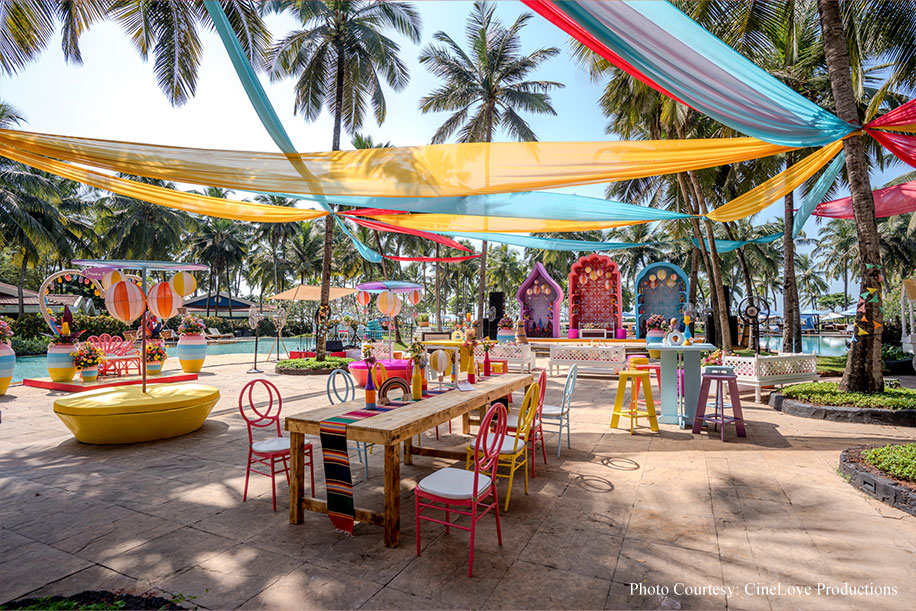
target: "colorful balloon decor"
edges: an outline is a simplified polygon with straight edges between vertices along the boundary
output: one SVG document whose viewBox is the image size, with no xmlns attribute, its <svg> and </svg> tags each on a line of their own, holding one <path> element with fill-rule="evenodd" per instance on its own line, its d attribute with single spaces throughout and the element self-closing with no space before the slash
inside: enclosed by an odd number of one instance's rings
<svg viewBox="0 0 916 611">
<path fill-rule="evenodd" d="M 150 288 L 147 298 L 147 304 L 149 309 L 152 314 L 161 320 L 166 320 L 176 315 L 183 302 L 182 297 L 176 293 L 170 283 L 164 281 L 157 283 Z"/>
<path fill-rule="evenodd" d="M 102 278 L 102 284 L 103 288 L 107 291 L 112 285 L 118 282 L 125 280 L 125 276 L 118 270 L 112 270 L 104 274 Z"/>
<path fill-rule="evenodd" d="M 371 299 L 371 295 L 366 291 L 360 291 L 357 295 L 357 300 L 359 304 L 365 307 L 370 303 Z"/>
<path fill-rule="evenodd" d="M 178 271 L 171 279 L 169 283 L 175 294 L 183 298 L 193 293 L 196 289 L 197 285 L 196 280 L 193 275 L 185 271 Z"/>
<path fill-rule="evenodd" d="M 105 303 L 110 314 L 115 318 L 126 323 L 130 323 L 142 315 L 146 306 L 146 297 L 141 289 L 132 282 L 121 280 L 111 285 L 106 292 Z"/>
<path fill-rule="evenodd" d="M 411 291 L 407 296 L 410 303 L 415 306 L 419 304 L 421 300 L 422 296 L 420 291 L 415 289 L 415 290 Z"/>
<path fill-rule="evenodd" d="M 380 293 L 377 298 L 376 303 L 379 311 L 386 316 L 393 316 L 396 309 L 399 311 L 399 301 L 393 292 L 387 290 Z"/>
</svg>

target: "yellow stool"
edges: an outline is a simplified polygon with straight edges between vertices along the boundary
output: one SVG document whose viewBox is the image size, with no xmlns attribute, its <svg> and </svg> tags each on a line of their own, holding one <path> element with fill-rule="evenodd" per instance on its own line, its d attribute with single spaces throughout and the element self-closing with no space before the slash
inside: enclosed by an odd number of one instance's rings
<svg viewBox="0 0 916 611">
<path fill-rule="evenodd" d="M 630 419 L 630 431 L 633 435 L 635 425 L 638 418 L 649 418 L 651 431 L 659 432 L 656 413 L 651 389 L 650 374 L 649 370 L 634 370 L 628 369 L 619 371 L 619 379 L 613 412 L 610 425 L 611 428 L 617 428 L 621 415 Z M 645 400 L 646 410 L 638 410 L 639 405 L 635 400 L 631 400 L 627 408 L 623 406 L 627 382 L 629 382 L 631 390 L 631 398 L 635 399 L 641 387 Z"/>
</svg>

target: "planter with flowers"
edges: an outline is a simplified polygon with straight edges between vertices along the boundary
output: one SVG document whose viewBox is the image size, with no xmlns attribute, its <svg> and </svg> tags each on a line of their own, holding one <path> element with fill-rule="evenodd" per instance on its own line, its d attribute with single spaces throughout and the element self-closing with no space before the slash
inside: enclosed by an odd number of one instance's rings
<svg viewBox="0 0 916 611">
<path fill-rule="evenodd" d="M 425 313 L 418 314 L 417 320 L 418 326 L 421 327 L 426 328 L 430 326 L 429 314 Z"/>
<path fill-rule="evenodd" d="M 167 354 L 165 349 L 161 344 L 158 343 L 146 346 L 146 367 L 148 375 L 160 375 L 164 362 L 167 358 Z"/>
<path fill-rule="evenodd" d="M 647 346 L 657 343 L 662 343 L 670 326 L 668 320 L 662 315 L 658 314 L 654 314 L 646 320 L 646 342 Z M 650 357 L 655 358 L 660 358 L 660 351 L 649 348 Z"/>
<path fill-rule="evenodd" d="M 514 327 L 515 323 L 514 319 L 506 315 L 502 317 L 498 324 L 497 339 L 498 343 L 504 343 L 513 342 L 515 339 L 515 329 Z"/>
<path fill-rule="evenodd" d="M 181 337 L 177 345 L 177 354 L 184 373 L 199 373 L 203 365 L 207 352 L 207 342 L 203 334 L 205 330 L 204 322 L 200 317 L 193 315 L 188 315 L 182 318 L 178 331 Z"/>
<path fill-rule="evenodd" d="M 74 355 L 78 348 L 78 338 L 84 331 L 75 332 L 71 330 L 73 323 L 73 317 L 68 307 L 65 306 L 59 327 L 52 317 L 54 335 L 47 351 L 47 366 L 50 378 L 55 382 L 70 382 L 76 374 L 77 368 L 74 362 Z"/>
<path fill-rule="evenodd" d="M 73 361 L 76 368 L 80 371 L 80 375 L 83 382 L 93 382 L 97 380 L 100 366 L 105 360 L 105 356 L 103 351 L 92 344 L 83 343 L 73 355 Z"/>
<path fill-rule="evenodd" d="M 14 335 L 8 322 L 4 320 L 0 319 L 0 396 L 5 394 L 9 385 L 15 368 L 16 356 L 10 345 L 11 339 Z"/>
</svg>

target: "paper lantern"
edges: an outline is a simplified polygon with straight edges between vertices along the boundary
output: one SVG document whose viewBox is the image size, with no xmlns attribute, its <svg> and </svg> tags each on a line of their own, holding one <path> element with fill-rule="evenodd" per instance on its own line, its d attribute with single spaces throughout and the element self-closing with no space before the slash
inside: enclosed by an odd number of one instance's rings
<svg viewBox="0 0 916 611">
<path fill-rule="evenodd" d="M 111 285 L 106 292 L 105 302 L 109 313 L 118 320 L 125 323 L 129 323 L 141 316 L 146 308 L 146 297 L 141 289 L 131 282 L 121 280 Z"/>
<path fill-rule="evenodd" d="M 148 293 L 147 300 L 148 307 L 151 313 L 161 320 L 166 320 L 176 315 L 183 302 L 181 296 L 176 293 L 170 283 L 165 281 L 154 284 L 150 289 Z"/>
<path fill-rule="evenodd" d="M 389 316 L 394 316 L 395 309 L 400 309 L 398 305 L 399 301 L 393 292 L 386 290 L 379 294 L 376 300 L 377 309 L 384 315 Z"/>
<path fill-rule="evenodd" d="M 125 276 L 121 272 L 117 270 L 112 270 L 104 274 L 102 278 L 102 286 L 107 290 L 114 284 L 121 281 L 125 280 Z"/>
<path fill-rule="evenodd" d="M 395 296 L 394 299 L 394 310 L 388 316 L 392 318 L 398 316 L 400 313 L 403 305 L 403 301 L 399 299 Z"/>
<path fill-rule="evenodd" d="M 440 349 L 433 352 L 429 358 L 429 362 L 434 371 L 441 374 L 447 371 L 451 365 L 451 360 L 449 354 L 445 351 Z"/>
<path fill-rule="evenodd" d="M 589 278 L 592 280 L 596 280 L 597 276 L 597 273 L 593 271 L 589 273 Z"/>
<path fill-rule="evenodd" d="M 183 298 L 193 293 L 196 289 L 197 285 L 194 276 L 188 272 L 184 271 L 179 271 L 171 279 L 169 283 L 175 294 Z"/>
<path fill-rule="evenodd" d="M 364 306 L 368 306 L 371 300 L 371 295 L 366 291 L 360 291 L 357 296 L 357 300 L 360 305 Z"/>
<path fill-rule="evenodd" d="M 416 305 L 420 303 L 421 299 L 421 295 L 420 291 L 415 289 L 408 294 L 408 300 L 412 305 Z"/>
</svg>

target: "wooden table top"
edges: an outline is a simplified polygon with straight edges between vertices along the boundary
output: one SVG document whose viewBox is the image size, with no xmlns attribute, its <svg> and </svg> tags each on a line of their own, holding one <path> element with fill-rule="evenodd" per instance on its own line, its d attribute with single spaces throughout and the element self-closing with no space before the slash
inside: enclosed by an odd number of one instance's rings
<svg viewBox="0 0 916 611">
<path fill-rule="evenodd" d="M 476 383 L 473 391 L 462 391 L 456 390 L 438 395 L 352 423 L 347 428 L 349 440 L 389 445 L 400 442 L 431 428 L 504 396 L 513 391 L 525 388 L 535 380 L 533 374 L 502 374 Z M 320 422 L 329 418 L 340 416 L 351 411 L 364 408 L 365 404 L 363 399 L 315 409 L 285 418 L 286 431 L 318 435 Z"/>
</svg>

